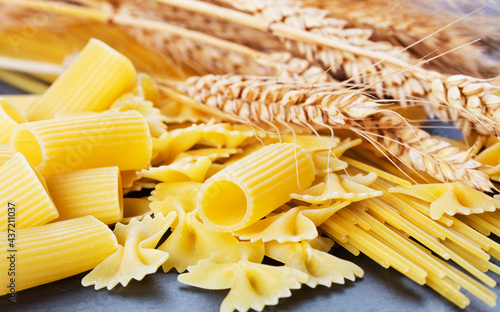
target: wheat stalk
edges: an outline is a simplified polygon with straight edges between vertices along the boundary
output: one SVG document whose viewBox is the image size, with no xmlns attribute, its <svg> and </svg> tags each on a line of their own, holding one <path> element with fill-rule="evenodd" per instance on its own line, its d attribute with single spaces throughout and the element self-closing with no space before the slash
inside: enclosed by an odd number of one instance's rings
<svg viewBox="0 0 500 312">
<path fill-rule="evenodd" d="M 203 106 L 207 106 L 226 115 L 228 119 L 267 128 L 272 127 L 277 129 L 293 125 L 311 130 L 322 129 L 346 128 L 360 134 L 374 144 L 381 146 L 393 156 L 412 168 L 426 172 L 440 181 L 459 181 L 466 185 L 483 190 L 490 190 L 492 186 L 487 175 L 477 169 L 482 165 L 471 159 L 472 151 L 461 151 L 447 142 L 433 138 L 426 132 L 410 125 L 407 121 L 393 112 L 380 109 L 380 104 L 358 91 L 344 89 L 341 85 L 327 84 L 317 84 L 308 86 L 292 81 L 278 81 L 273 77 L 239 76 L 224 76 L 209 75 L 200 77 L 192 77 L 184 82 L 176 84 L 175 88 L 192 98 Z"/>
<path fill-rule="evenodd" d="M 500 133 L 500 128 L 496 111 L 500 108 L 500 98 L 493 94 L 498 88 L 469 76 L 467 84 L 482 83 L 483 89 L 482 95 L 474 98 L 470 101 L 476 103 L 478 98 L 483 115 L 479 116 L 468 110 L 473 106 L 467 105 L 456 107 L 457 99 L 465 104 L 469 102 L 469 95 L 462 92 L 467 85 L 458 88 L 459 97 L 454 87 L 450 97 L 446 88 L 442 90 L 434 87 L 439 82 L 446 86 L 447 76 L 433 71 L 425 70 L 418 61 L 414 59 L 407 53 L 387 43 L 369 41 L 367 31 L 354 29 L 343 29 L 344 22 L 327 17 L 329 11 L 300 7 L 287 0 L 228 1 L 224 0 L 218 1 L 241 11 L 193 0 L 178 2 L 171 0 L 155 0 L 162 3 L 213 16 L 261 30 L 266 30 L 283 41 L 291 51 L 297 50 L 308 60 L 317 62 L 337 76 L 344 74 L 357 83 L 363 83 L 375 91 L 378 97 L 398 98 L 402 103 L 424 98 L 428 111 L 435 112 L 441 116 L 449 116 L 451 111 L 456 111 L 458 117 L 456 126 L 461 127 L 466 135 L 469 129 L 477 129 L 481 134 Z"/>
</svg>

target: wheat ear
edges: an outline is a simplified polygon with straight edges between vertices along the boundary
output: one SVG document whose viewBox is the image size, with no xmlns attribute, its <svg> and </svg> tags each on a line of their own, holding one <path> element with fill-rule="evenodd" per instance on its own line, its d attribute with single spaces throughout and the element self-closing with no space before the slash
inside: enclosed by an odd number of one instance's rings
<svg viewBox="0 0 500 312">
<path fill-rule="evenodd" d="M 469 76 L 466 84 L 448 91 L 447 86 L 448 79 L 455 80 L 454 76 L 449 77 L 433 71 L 425 70 L 418 61 L 399 48 L 386 43 L 370 41 L 366 30 L 348 29 L 343 28 L 346 22 L 328 17 L 328 11 L 311 8 L 303 8 L 287 0 L 228 1 L 224 0 L 216 1 L 238 10 L 232 9 L 194 0 L 188 0 L 180 2 L 169 0 L 154 0 L 162 3 L 213 16 L 261 30 L 266 30 L 283 41 L 290 50 L 298 50 L 306 59 L 320 63 L 325 69 L 329 69 L 335 75 L 344 75 L 358 83 L 363 83 L 375 91 L 378 97 L 396 98 L 402 103 L 423 98 L 428 110 L 441 116 L 450 116 L 454 110 L 459 117 L 456 126 L 461 127 L 466 135 L 470 129 L 476 128 L 482 134 L 500 133 L 500 122 L 497 111 L 500 107 L 500 97 L 493 95 L 498 88 Z M 473 97 L 463 92 L 466 87 L 470 85 L 481 84 L 483 89 L 481 96 Z M 474 105 L 480 107 L 483 112 L 480 116 L 469 110 Z M 440 89 L 436 87 L 440 82 L 446 88 Z M 458 103 L 464 104 L 457 108 Z"/>
<path fill-rule="evenodd" d="M 406 47 L 411 46 L 408 51 L 417 58 L 427 58 L 445 53 L 459 46 L 464 46 L 461 49 L 432 60 L 427 64 L 442 73 L 472 75 L 478 77 L 488 77 L 498 74 L 499 66 L 483 55 L 487 50 L 488 41 L 484 41 L 484 29 L 490 27 L 489 18 L 485 18 L 481 11 L 473 11 L 471 15 L 464 12 L 456 12 L 439 2 L 431 1 L 399 1 L 373 0 L 350 1 L 338 0 L 296 0 L 301 6 L 312 7 L 329 10 L 330 16 L 347 20 L 351 27 L 372 29 L 374 33 L 372 37 L 373 41 L 387 41 L 395 45 Z M 476 9 L 488 5 L 487 1 L 480 1 L 471 9 Z M 472 41 L 481 36 L 481 43 L 470 45 L 465 45 Z M 474 33 L 480 29 L 482 34 Z M 418 41 L 417 45 L 413 44 Z"/>
<path fill-rule="evenodd" d="M 446 142 L 433 138 L 426 132 L 410 125 L 404 119 L 393 112 L 380 109 L 380 105 L 359 91 L 343 89 L 341 85 L 327 84 L 304 85 L 293 81 L 278 81 L 273 77 L 239 76 L 224 76 L 209 75 L 200 77 L 192 77 L 184 82 L 176 84 L 175 88 L 190 97 L 203 106 L 207 106 L 226 115 L 228 119 L 246 123 L 255 124 L 260 127 L 272 126 L 276 128 L 285 125 L 293 125 L 311 130 L 322 129 L 346 128 L 359 134 L 388 151 L 389 155 L 399 159 L 409 166 L 426 172 L 440 181 L 459 181 L 466 185 L 483 190 L 490 190 L 492 186 L 487 175 L 477 169 L 481 165 L 471 159 L 471 151 L 462 152 Z"/>
<path fill-rule="evenodd" d="M 458 181 L 465 185 L 485 191 L 491 191 L 493 186 L 488 177 L 482 171 L 476 170 L 483 165 L 473 159 L 475 146 L 465 151 L 453 146 L 448 142 L 433 137 L 425 131 L 416 127 L 411 126 L 402 118 L 390 112 L 384 112 L 372 117 L 372 119 L 360 121 L 360 123 L 367 132 L 371 134 L 371 142 L 376 141 L 387 150 L 388 154 L 399 159 L 406 165 L 410 164 L 412 168 L 425 172 L 442 182 L 449 182 Z"/>
</svg>

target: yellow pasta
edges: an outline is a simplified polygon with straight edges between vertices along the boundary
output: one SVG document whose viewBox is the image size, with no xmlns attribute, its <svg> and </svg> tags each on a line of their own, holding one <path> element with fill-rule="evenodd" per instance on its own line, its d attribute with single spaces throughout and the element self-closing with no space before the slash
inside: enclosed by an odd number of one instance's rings
<svg viewBox="0 0 500 312">
<path fill-rule="evenodd" d="M 190 182 L 173 182 L 171 183 L 160 183 L 156 185 L 149 198 L 151 200 L 150 209 L 155 213 L 161 212 L 165 215 L 172 210 L 176 211 L 181 219 L 187 213 L 193 211 L 196 207 L 196 198 L 202 183 Z"/>
<path fill-rule="evenodd" d="M 166 120 L 165 116 L 163 116 L 158 108 L 153 107 L 153 103 L 136 97 L 129 97 L 131 98 L 119 99 L 113 104 L 109 110 L 112 111 L 127 111 L 134 110 L 140 112 L 145 118 L 148 124 L 150 131 L 151 135 L 156 138 L 159 138 L 162 134 L 166 133 Z"/>
<path fill-rule="evenodd" d="M 341 178 L 334 173 L 331 173 L 326 176 L 322 177 L 317 180 L 318 183 L 303 191 L 297 194 L 295 193 L 290 194 L 290 197 L 295 199 L 314 204 L 326 204 L 334 200 L 341 199 L 351 201 L 359 201 L 368 198 L 380 196 L 384 193 L 383 192 L 372 189 L 356 181 L 350 177 Z"/>
<path fill-rule="evenodd" d="M 314 179 L 314 164 L 308 153 L 301 147 L 289 143 L 269 145 L 250 155 L 228 166 L 207 180 L 202 187 L 197 201 L 199 210 L 204 223 L 217 230 L 229 232 L 236 231 L 257 221 L 272 211 L 290 200 L 289 194 L 298 192 L 310 186 Z"/>
<path fill-rule="evenodd" d="M 130 84 L 124 94 L 120 96 L 117 102 L 123 100 L 129 99 L 133 97 L 146 101 L 152 102 L 156 107 L 160 101 L 160 94 L 157 85 L 155 81 L 150 75 L 143 73 L 138 73 L 135 80 Z"/>
<path fill-rule="evenodd" d="M 2 95 L 3 99 L 4 98 L 10 103 L 17 108 L 20 112 L 25 113 L 29 110 L 32 105 L 40 98 L 40 95 L 36 94 L 23 94 L 21 95 Z"/>
<path fill-rule="evenodd" d="M 128 170 L 130 171 L 122 171 L 121 174 L 122 187 L 124 188 L 128 188 L 132 187 L 134 182 L 140 179 L 141 179 L 141 177 L 137 171 L 133 170 Z"/>
<path fill-rule="evenodd" d="M 294 268 L 283 266 L 273 266 L 260 263 L 264 255 L 262 244 L 238 243 L 213 254 L 210 258 L 188 268 L 189 273 L 179 275 L 178 280 L 182 283 L 206 289 L 231 289 L 219 308 L 221 312 L 246 311 L 253 309 L 257 311 L 262 311 L 265 305 L 274 305 L 278 303 L 279 298 L 291 296 L 290 289 L 299 289 L 302 283 L 308 282 L 308 275 Z"/>
<path fill-rule="evenodd" d="M 83 286 L 95 285 L 95 289 L 100 289 L 106 286 L 108 290 L 113 288 L 119 283 L 125 286 L 133 279 L 142 280 L 147 274 L 151 274 L 157 271 L 158 267 L 169 257 L 169 253 L 154 249 L 163 235 L 168 229 L 176 217 L 175 211 L 164 217 L 161 213 L 152 218 L 148 216 L 141 221 L 133 218 L 128 225 L 117 224 L 113 232 L 116 236 L 120 245 L 118 250 L 92 270 L 89 274 L 84 277 L 82 281 Z"/>
<path fill-rule="evenodd" d="M 141 175 L 143 177 L 149 178 L 164 182 L 179 182 L 186 181 L 203 182 L 208 169 L 212 163 L 208 157 L 201 157 L 194 163 L 181 164 L 175 163 L 167 166 L 153 167 L 147 170 L 142 170 Z"/>
<path fill-rule="evenodd" d="M 0 177 L 2 177 L 0 184 L 0 231 L 7 231 L 7 224 L 15 221 L 15 225 L 16 229 L 29 227 L 46 223 L 58 217 L 58 212 L 52 201 L 43 177 L 36 172 L 21 153 L 17 153 L 8 161 L 0 167 Z"/>
<path fill-rule="evenodd" d="M 307 134 L 289 135 L 283 134 L 279 136 L 271 136 L 271 138 L 266 139 L 266 144 L 279 143 L 294 143 L 300 146 L 310 153 L 320 151 L 324 151 L 330 148 L 335 148 L 340 144 L 340 139 L 337 137 L 326 136 L 313 134 Z"/>
<path fill-rule="evenodd" d="M 374 172 L 374 173 L 381 178 L 386 179 L 386 180 L 405 187 L 411 187 L 412 183 L 411 182 L 401 178 L 393 175 L 385 171 L 356 160 L 343 156 L 342 160 L 346 162 L 351 166 L 367 172 Z"/>
<path fill-rule="evenodd" d="M 11 140 L 11 145 L 14 151 L 23 153 L 33 166 L 38 169 L 41 174 L 45 175 L 91 168 L 111 166 L 118 166 L 122 171 L 129 170 L 139 170 L 148 166 L 152 153 L 152 142 L 146 121 L 140 113 L 134 111 L 105 113 L 24 123 L 15 128 Z"/>
<path fill-rule="evenodd" d="M 315 249 L 306 241 L 298 242 L 279 243 L 275 241 L 266 243 L 266 256 L 270 257 L 285 264 L 285 267 L 289 267 L 297 269 L 307 274 L 309 278 L 305 284 L 314 289 L 318 285 L 330 287 L 332 283 L 344 284 L 344 279 L 354 281 L 356 276 L 361 277 L 365 274 L 362 269 L 353 263 L 336 257 L 326 252 Z"/>
<path fill-rule="evenodd" d="M 197 263 L 201 260 L 209 258 L 213 253 L 222 249 L 227 246 L 238 244 L 238 240 L 229 233 L 222 233 L 211 229 L 204 224 L 198 219 L 196 210 L 186 214 L 185 209 L 189 209 L 189 202 L 186 208 L 177 204 L 177 206 L 166 209 L 167 214 L 171 211 L 178 211 L 179 220 L 175 227 L 175 229 L 165 242 L 157 248 L 160 250 L 166 252 L 170 255 L 166 262 L 162 265 L 165 273 L 174 268 L 180 273 L 185 271 L 188 267 Z"/>
<path fill-rule="evenodd" d="M 13 154 L 10 145 L 4 144 L 0 144 L 0 166 L 2 165 L 12 158 Z"/>
<path fill-rule="evenodd" d="M 45 176 L 45 178 L 49 192 L 59 213 L 58 221 L 75 218 L 89 215 L 93 216 L 105 224 L 113 224 L 123 219 L 123 199 L 119 167 L 113 167 L 108 167 L 82 170 Z"/>
<path fill-rule="evenodd" d="M 73 112 L 81 111 L 98 112 L 106 110 L 126 89 L 135 78 L 136 74 L 133 64 L 127 58 L 99 40 L 91 39 L 79 55 L 64 73 L 56 80 L 27 113 L 28 120 L 33 121 L 53 118 L 56 112 Z"/>
<path fill-rule="evenodd" d="M 315 176 L 323 176 L 335 171 L 343 170 L 348 167 L 347 163 L 337 158 L 332 156 L 328 151 L 324 152 L 318 152 L 313 155 L 313 159 L 315 166 Z"/>
<path fill-rule="evenodd" d="M 397 187 L 389 189 L 389 192 L 401 193 L 416 197 L 425 201 L 430 202 L 430 217 L 435 220 L 441 218 L 445 214 L 452 216 L 457 213 L 466 215 L 473 214 L 482 213 L 486 211 L 495 211 L 497 207 L 500 207 L 499 202 L 493 198 L 481 192 L 458 183 L 441 183 L 439 184 L 422 184 L 413 186 L 410 188 L 405 188 Z"/>
<path fill-rule="evenodd" d="M 10 265 L 9 255 L 15 259 L 15 271 L 14 282 L 16 291 L 18 291 L 75 275 L 93 268 L 98 264 L 116 251 L 118 247 L 117 240 L 110 229 L 104 224 L 93 217 L 89 216 L 80 218 L 53 223 L 26 229 L 17 229 L 14 245 L 7 241 L 7 235 L 2 235 L 0 242 L 0 271 L 7 272 Z M 10 279 L 1 277 L 0 282 L 0 295 L 7 294 Z"/>
<path fill-rule="evenodd" d="M 269 215 L 264 219 L 260 220 L 249 226 L 234 233 L 241 240 L 249 240 L 253 242 L 260 240 L 266 242 L 275 240 L 279 242 L 299 242 L 303 240 L 309 240 L 318 237 L 317 225 L 319 226 L 337 211 L 351 203 L 345 201 L 322 207 L 313 206 L 309 207 L 301 206 L 292 208 L 282 213 L 273 215 Z"/>
<path fill-rule="evenodd" d="M 158 154 L 153 161 L 154 164 L 161 163 L 169 163 L 173 161 L 179 154 L 188 150 L 192 147 L 201 139 L 201 135 L 198 129 L 193 126 L 186 128 L 176 129 L 163 134 L 159 139 L 154 149 L 157 150 Z"/>
<path fill-rule="evenodd" d="M 200 144 L 211 146 L 219 148 L 223 147 L 234 148 L 238 146 L 244 142 L 248 138 L 254 136 L 254 133 L 251 131 L 245 131 L 233 130 L 233 126 L 229 124 L 225 123 L 221 123 L 213 124 L 210 123 L 208 124 L 194 127 L 198 127 L 202 138 Z"/>
<path fill-rule="evenodd" d="M 138 73 L 136 81 L 135 86 L 131 92 L 134 96 L 138 96 L 144 99 L 153 103 L 154 104 L 158 104 L 160 100 L 160 96 L 158 88 L 156 83 L 152 77 L 147 74 L 143 73 Z"/>
<path fill-rule="evenodd" d="M 203 148 L 199 149 L 183 152 L 176 157 L 173 162 L 195 162 L 199 159 L 203 157 L 208 157 L 210 161 L 214 162 L 219 159 L 228 158 L 232 155 L 239 153 L 242 149 L 230 148 Z"/>
<path fill-rule="evenodd" d="M 230 148 L 236 148 L 249 137 L 253 136 L 253 132 L 249 131 L 245 131 L 233 130 L 232 126 L 228 124 L 215 124 L 212 120 L 210 123 L 197 125 L 195 124 L 189 127 L 185 128 L 176 129 L 163 134 L 159 137 L 158 142 L 155 147 L 157 154 L 152 163 L 170 163 L 182 153 L 190 149 L 196 144 L 219 148 L 223 147 Z"/>
<path fill-rule="evenodd" d="M 16 107 L 11 104 L 6 100 L 0 96 L 0 144 L 9 144 L 12 131 L 19 124 L 23 123 L 27 121 L 25 117 Z"/>
<path fill-rule="evenodd" d="M 149 207 L 151 203 L 147 198 L 123 198 L 123 219 L 119 223 L 127 224 L 134 218 L 141 220 L 145 217 L 154 213 L 152 211 Z"/>
</svg>

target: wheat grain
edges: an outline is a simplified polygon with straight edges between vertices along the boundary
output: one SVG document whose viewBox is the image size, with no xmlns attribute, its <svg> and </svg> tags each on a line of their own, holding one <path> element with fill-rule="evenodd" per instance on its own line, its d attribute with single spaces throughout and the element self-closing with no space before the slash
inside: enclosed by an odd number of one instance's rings
<svg viewBox="0 0 500 312">
<path fill-rule="evenodd" d="M 260 127 L 293 125 L 305 128 L 312 127 L 323 129 L 345 128 L 360 134 L 371 142 L 384 148 L 390 156 L 394 156 L 410 167 L 426 172 L 440 181 L 459 181 L 466 185 L 483 190 L 490 190 L 492 186 L 487 175 L 477 169 L 482 165 L 471 159 L 472 150 L 461 151 L 447 142 L 433 138 L 426 132 L 410 125 L 407 121 L 393 112 L 380 109 L 380 105 L 359 91 L 347 90 L 340 85 L 328 84 L 317 84 L 308 86 L 292 81 L 278 81 L 273 77 L 237 76 L 224 76 L 209 75 L 201 77 L 191 77 L 185 82 L 176 84 L 175 88 L 189 96 L 200 103 L 227 115 L 229 119 L 255 124 Z"/>
</svg>

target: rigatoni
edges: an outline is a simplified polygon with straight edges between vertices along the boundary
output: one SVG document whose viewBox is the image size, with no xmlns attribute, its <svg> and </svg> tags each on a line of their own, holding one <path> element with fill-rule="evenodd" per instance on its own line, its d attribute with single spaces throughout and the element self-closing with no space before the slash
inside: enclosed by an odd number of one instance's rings
<svg viewBox="0 0 500 312">
<path fill-rule="evenodd" d="M 106 224 L 111 224 L 122 220 L 123 216 L 123 198 L 119 168 L 117 166 L 82 170 L 51 175 L 45 177 L 48 189 L 59 213 L 59 221 L 91 215 Z"/>
<path fill-rule="evenodd" d="M 149 163 L 152 152 L 152 141 L 146 121 L 142 115 L 135 111 L 124 112 L 102 113 L 25 123 L 17 127 L 12 134 L 11 145 L 14 151 L 23 153 L 33 166 L 37 168 L 41 174 L 45 175 L 91 168 L 111 166 L 118 166 L 122 171 L 129 170 L 139 170 L 145 168 Z"/>
<path fill-rule="evenodd" d="M 25 117 L 18 109 L 3 98 L 0 97 L 0 144 L 9 144 L 11 134 L 14 128 L 19 124 L 27 121 Z"/>
<path fill-rule="evenodd" d="M 0 144 L 0 166 L 4 164 L 6 162 L 11 159 L 13 155 L 12 152 L 10 145 L 4 144 Z"/>
<path fill-rule="evenodd" d="M 6 232 L 0 239 L 0 268 L 2 275 L 7 272 L 10 264 L 8 257 L 13 254 L 15 258 L 15 290 L 18 291 L 33 287 L 71 276 L 91 269 L 116 251 L 118 247 L 117 240 L 110 229 L 104 224 L 93 217 L 89 216 L 81 218 L 63 221 L 26 229 L 16 230 L 15 251 L 8 252 L 13 249 L 9 245 Z M 0 296 L 5 294 L 9 291 L 8 284 L 9 278 L 0 278 Z"/>
<path fill-rule="evenodd" d="M 5 99 L 19 110 L 20 112 L 25 113 L 29 110 L 34 103 L 39 99 L 41 95 L 37 94 L 17 94 L 13 95 L 3 95 L 1 96 Z"/>
<path fill-rule="evenodd" d="M 289 194 L 298 192 L 310 186 L 314 178 L 314 164 L 310 156 L 302 147 L 289 143 L 267 145 L 258 151 L 230 165 L 207 180 L 200 190 L 197 202 L 201 217 L 205 224 L 216 230 L 225 232 L 236 231 L 257 221 L 269 213 L 290 200 Z"/>
<path fill-rule="evenodd" d="M 22 228 L 44 224 L 58 217 L 58 212 L 55 207 L 48 192 L 44 179 L 31 166 L 26 159 L 21 153 L 17 153 L 8 161 L 0 167 L 0 198 L 0 231 L 7 231 L 8 217 L 8 207 L 15 207 L 15 211 L 11 214 L 15 221 L 16 230 Z"/>
<path fill-rule="evenodd" d="M 132 63 L 127 58 L 99 40 L 91 39 L 87 45 L 76 59 L 70 66 L 51 86 L 31 108 L 28 113 L 28 119 L 32 121 L 53 118 L 56 112 L 74 112 L 79 111 L 100 112 L 108 108 L 127 88 L 137 75 Z"/>
</svg>

